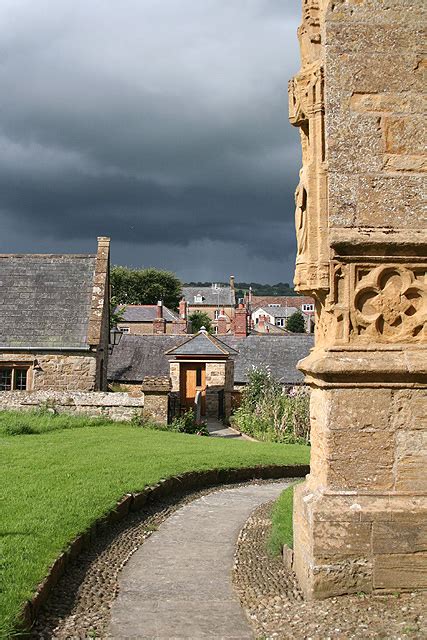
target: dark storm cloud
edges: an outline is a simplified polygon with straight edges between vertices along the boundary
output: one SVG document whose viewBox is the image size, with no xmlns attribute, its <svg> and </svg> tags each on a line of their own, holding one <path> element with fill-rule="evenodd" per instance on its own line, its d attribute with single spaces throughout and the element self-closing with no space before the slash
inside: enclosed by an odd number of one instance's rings
<svg viewBox="0 0 427 640">
<path fill-rule="evenodd" d="M 0 39 L 0 79 L 3 103 L 0 113 L 0 220 L 3 229 L 0 251 L 58 250 L 86 250 L 96 234 L 112 235 L 115 262 L 154 264 L 176 269 L 184 278 L 222 278 L 231 267 L 243 279 L 289 279 L 294 250 L 293 195 L 300 161 L 297 135 L 287 124 L 286 81 L 297 69 L 297 46 L 295 33 L 300 11 L 300 0 L 174 0 L 76 1 L 3 1 Z M 203 245 L 206 263 L 195 270 L 193 257 Z M 230 262 L 230 251 L 235 257 L 235 267 Z"/>
</svg>

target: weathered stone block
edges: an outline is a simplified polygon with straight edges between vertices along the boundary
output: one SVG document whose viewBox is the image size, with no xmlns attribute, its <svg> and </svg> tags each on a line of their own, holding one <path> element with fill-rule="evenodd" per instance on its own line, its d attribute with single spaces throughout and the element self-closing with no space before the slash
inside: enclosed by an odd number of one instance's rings
<svg viewBox="0 0 427 640">
<path fill-rule="evenodd" d="M 400 521 L 387 523 L 381 522 L 377 522 L 373 524 L 372 539 L 372 548 L 374 554 L 415 553 L 421 551 L 427 551 L 427 521 L 424 522 L 424 526 L 420 526 L 420 523 L 413 524 L 409 522 Z"/>
<path fill-rule="evenodd" d="M 427 553 L 417 553 L 378 555 L 374 557 L 373 584 L 375 589 L 410 589 L 427 588 Z"/>
<path fill-rule="evenodd" d="M 371 523 L 349 522 L 330 522 L 325 521 L 317 522 L 313 516 L 313 555 L 316 560 L 321 558 L 324 562 L 326 558 L 332 563 L 340 558 L 349 556 L 364 557 L 369 556 L 371 544 Z"/>
</svg>

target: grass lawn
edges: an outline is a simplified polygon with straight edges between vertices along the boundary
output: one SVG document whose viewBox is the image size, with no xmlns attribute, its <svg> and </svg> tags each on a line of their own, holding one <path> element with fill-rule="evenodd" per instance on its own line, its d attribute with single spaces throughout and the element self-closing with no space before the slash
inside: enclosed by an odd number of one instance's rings
<svg viewBox="0 0 427 640">
<path fill-rule="evenodd" d="M 283 491 L 274 505 L 272 513 L 272 530 L 267 545 L 269 552 L 273 555 L 279 555 L 284 544 L 293 549 L 293 498 L 294 484 Z"/>
<path fill-rule="evenodd" d="M 287 445 L 225 440 L 147 429 L 130 425 L 63 416 L 0 413 L 0 638 L 6 638 L 11 632 L 23 602 L 31 596 L 52 562 L 76 535 L 88 528 L 96 519 L 107 512 L 124 493 L 141 490 L 163 478 L 187 471 L 220 468 L 228 468 L 268 464 L 308 464 L 309 448 L 302 445 Z"/>
</svg>

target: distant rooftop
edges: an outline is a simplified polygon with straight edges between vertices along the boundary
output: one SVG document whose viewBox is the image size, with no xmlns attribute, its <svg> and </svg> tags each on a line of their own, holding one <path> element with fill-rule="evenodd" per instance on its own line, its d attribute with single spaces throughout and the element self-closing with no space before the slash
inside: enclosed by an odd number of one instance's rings
<svg viewBox="0 0 427 640">
<path fill-rule="evenodd" d="M 124 309 L 124 312 L 119 322 L 153 322 L 157 316 L 157 305 L 119 305 L 116 310 Z M 163 305 L 163 316 L 166 321 L 169 322 L 175 321 L 179 319 L 178 315 L 168 308 Z"/>
<path fill-rule="evenodd" d="M 235 306 L 235 297 L 234 290 L 229 286 L 222 285 L 215 288 L 215 285 L 208 287 L 183 287 L 183 296 L 184 298 L 190 306 L 219 306 Z"/>
</svg>

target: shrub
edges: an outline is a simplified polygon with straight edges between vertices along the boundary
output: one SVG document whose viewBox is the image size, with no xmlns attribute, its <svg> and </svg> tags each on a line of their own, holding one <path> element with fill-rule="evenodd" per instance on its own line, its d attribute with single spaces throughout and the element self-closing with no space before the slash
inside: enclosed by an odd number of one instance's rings
<svg viewBox="0 0 427 640">
<path fill-rule="evenodd" d="M 193 410 L 189 410 L 180 416 L 176 417 L 169 426 L 169 430 L 176 431 L 182 433 L 202 435 L 210 435 L 205 424 L 201 424 L 196 422 L 194 412 Z"/>
<path fill-rule="evenodd" d="M 273 379 L 268 368 L 253 368 L 249 374 L 249 381 L 242 393 L 242 404 L 233 414 L 232 421 L 241 432 L 246 433 L 260 440 L 287 443 L 302 443 L 307 444 L 309 440 L 309 391 L 305 386 L 292 390 L 289 394 L 285 391 L 277 380 Z"/>
<path fill-rule="evenodd" d="M 305 333 L 305 324 L 304 317 L 301 311 L 298 310 L 292 314 L 288 319 L 286 325 L 286 329 L 294 333 Z"/>
</svg>

